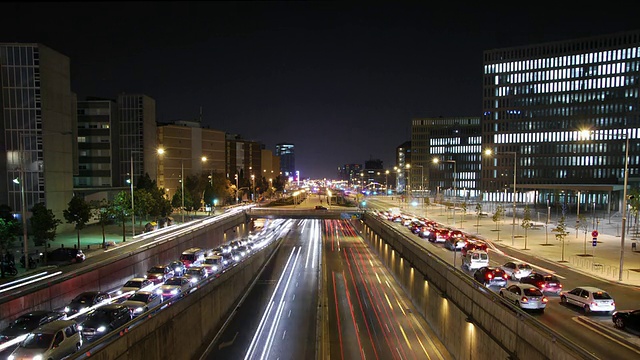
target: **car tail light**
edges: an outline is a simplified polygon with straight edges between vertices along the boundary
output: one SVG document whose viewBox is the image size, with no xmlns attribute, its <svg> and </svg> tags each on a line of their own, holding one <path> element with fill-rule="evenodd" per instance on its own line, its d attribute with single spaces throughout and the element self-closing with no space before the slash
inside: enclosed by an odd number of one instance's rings
<svg viewBox="0 0 640 360">
<path fill-rule="evenodd" d="M 613 301 L 612 300 L 611 305 L 615 307 L 615 302 Z"/>
<path fill-rule="evenodd" d="M 503 276 L 504 279 L 508 279 L 508 275 L 505 273 Z"/>
<path fill-rule="evenodd" d="M 521 298 L 521 302 L 523 303 L 527 303 L 528 302 L 528 298 L 524 296 Z"/>
<path fill-rule="evenodd" d="M 487 278 L 490 279 L 492 279 L 493 275 L 492 277 L 492 274 L 488 273 L 490 274 L 487 274 Z"/>
<path fill-rule="evenodd" d="M 557 285 L 561 288 L 563 287 L 562 284 Z"/>
<path fill-rule="evenodd" d="M 538 287 L 544 289 L 546 287 L 546 283 L 542 282 L 540 282 Z"/>
<path fill-rule="evenodd" d="M 548 298 L 547 297 L 543 297 L 542 300 L 543 303 L 547 303 L 548 302 Z"/>
</svg>

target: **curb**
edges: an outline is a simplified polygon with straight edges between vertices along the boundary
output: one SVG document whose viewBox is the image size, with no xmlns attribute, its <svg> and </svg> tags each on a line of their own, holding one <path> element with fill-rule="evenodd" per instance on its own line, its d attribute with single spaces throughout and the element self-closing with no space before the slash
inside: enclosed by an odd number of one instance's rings
<svg viewBox="0 0 640 360">
<path fill-rule="evenodd" d="M 636 350 L 640 350 L 640 346 L 628 340 L 616 332 L 605 326 L 604 326 L 597 322 L 592 320 L 585 316 L 578 316 L 578 321 L 589 327 L 605 333 L 609 336 L 615 338 L 615 340 L 623 343 L 627 346 Z"/>
</svg>

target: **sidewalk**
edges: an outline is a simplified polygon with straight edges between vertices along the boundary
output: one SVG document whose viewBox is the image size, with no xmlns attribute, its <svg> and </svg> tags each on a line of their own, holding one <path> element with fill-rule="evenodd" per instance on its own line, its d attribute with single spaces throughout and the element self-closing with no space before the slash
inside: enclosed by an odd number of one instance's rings
<svg viewBox="0 0 640 360">
<path fill-rule="evenodd" d="M 391 207 L 400 207 L 404 212 L 426 217 L 477 236 L 499 247 L 503 247 L 550 261 L 586 274 L 608 281 L 636 286 L 640 286 L 640 242 L 634 231 L 629 231 L 625 236 L 623 272 L 621 282 L 619 277 L 621 246 L 621 216 L 602 217 L 607 215 L 596 212 L 597 246 L 592 247 L 593 214 L 584 214 L 589 225 L 586 235 L 582 228 L 576 236 L 576 214 L 565 214 L 565 223 L 569 233 L 564 239 L 564 257 L 562 243 L 556 239 L 555 233 L 551 231 L 557 224 L 556 214 L 552 211 L 550 223 L 546 226 L 546 208 L 541 217 L 532 210 L 532 220 L 536 226 L 526 231 L 526 250 L 525 246 L 525 229 L 521 227 L 522 217 L 516 217 L 516 224 L 512 227 L 513 219 L 510 211 L 497 225 L 492 219 L 493 213 L 490 205 L 483 205 L 483 211 L 487 216 L 478 218 L 475 212 L 475 205 L 464 214 L 462 209 L 457 208 L 454 222 L 453 212 L 438 204 L 412 206 L 407 203 L 399 203 L 396 197 L 377 197 L 376 200 L 384 201 Z M 637 251 L 632 250 L 632 243 L 637 243 Z M 517 215 L 522 216 L 522 209 L 519 207 Z"/>
</svg>

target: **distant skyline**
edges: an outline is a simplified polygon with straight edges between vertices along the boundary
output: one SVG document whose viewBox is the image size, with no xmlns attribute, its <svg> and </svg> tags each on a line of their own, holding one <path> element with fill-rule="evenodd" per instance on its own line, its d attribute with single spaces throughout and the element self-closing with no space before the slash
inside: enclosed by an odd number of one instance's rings
<svg viewBox="0 0 640 360">
<path fill-rule="evenodd" d="M 88 96 L 116 98 L 119 93 L 143 93 L 156 99 L 158 122 L 197 119 L 203 108 L 203 125 L 264 143 L 267 149 L 274 151 L 277 143 L 295 143 L 295 163 L 303 178 L 334 178 L 342 165 L 381 159 L 387 169 L 393 168 L 396 147 L 410 139 L 411 118 L 482 116 L 482 55 L 485 50 L 594 36 L 639 29 L 637 15 L 627 2 L 603 3 L 606 8 L 538 2 L 535 7 L 509 4 L 508 8 L 495 8 L 484 3 L 469 5 L 438 5 L 391 2 L 168 2 L 2 3 L 4 18 L 0 25 L 0 42 L 39 42 L 67 56 L 71 59 L 72 89 L 81 101 Z"/>
</svg>

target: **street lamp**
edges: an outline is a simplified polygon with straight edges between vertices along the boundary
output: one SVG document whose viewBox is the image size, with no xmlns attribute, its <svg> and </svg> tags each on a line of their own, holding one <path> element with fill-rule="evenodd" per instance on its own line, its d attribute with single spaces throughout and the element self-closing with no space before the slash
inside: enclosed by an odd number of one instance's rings
<svg viewBox="0 0 640 360">
<path fill-rule="evenodd" d="M 253 199 L 252 197 L 253 202 L 256 202 L 256 198 L 255 183 L 255 176 L 253 173 L 251 176 L 253 187 L 252 191 Z"/>
<path fill-rule="evenodd" d="M 388 195 L 389 194 L 388 189 L 388 175 L 390 171 L 388 170 L 386 170 L 385 173 L 385 192 L 386 194 L 384 195 Z"/>
<path fill-rule="evenodd" d="M 411 168 L 411 164 L 406 164 L 405 167 L 407 174 L 406 178 L 405 178 L 407 183 L 406 187 L 406 191 L 405 191 L 410 198 L 411 196 L 411 174 L 410 170 Z"/>
<path fill-rule="evenodd" d="M 130 157 L 130 177 L 129 179 L 131 196 L 132 220 L 132 237 L 135 237 L 135 215 L 134 194 L 134 169 L 133 154 L 136 153 L 142 153 L 139 151 L 135 150 L 131 150 Z M 126 242 L 126 239 L 122 240 Z"/>
<path fill-rule="evenodd" d="M 424 182 L 423 165 L 414 165 L 415 167 L 419 167 L 421 170 L 421 191 L 423 200 L 422 202 L 422 206 L 424 209 L 425 195 Z"/>
<path fill-rule="evenodd" d="M 442 160 L 442 162 L 444 162 L 453 163 L 454 167 L 453 178 L 453 189 L 454 193 L 453 220 L 453 224 L 455 227 L 455 220 L 456 204 L 455 202 L 457 193 L 456 182 L 456 176 L 457 172 L 456 165 L 456 160 Z M 436 164 L 440 162 L 439 158 L 434 158 L 433 161 Z"/>
<path fill-rule="evenodd" d="M 238 196 L 239 192 L 238 185 L 239 187 L 238 182 L 238 175 L 237 173 L 233 176 L 235 177 L 236 187 L 236 204 L 238 204 L 239 200 Z"/>
<path fill-rule="evenodd" d="M 517 152 L 505 151 L 501 153 L 508 154 L 513 154 L 514 156 L 513 182 L 513 209 L 512 232 L 512 246 L 514 246 L 515 229 L 516 219 L 516 187 L 517 181 L 516 183 L 517 176 L 516 178 L 517 170 Z M 485 152 L 486 155 L 491 156 L 493 151 L 490 149 L 486 149 Z"/>
<path fill-rule="evenodd" d="M 160 163 L 159 159 L 165 152 L 164 148 L 159 148 L 158 147 L 157 152 L 158 157 L 156 157 L 157 168 L 156 169 L 156 186 L 161 187 L 159 181 L 160 174 L 159 167 Z M 163 179 L 163 184 L 164 182 L 164 177 Z"/>
</svg>

